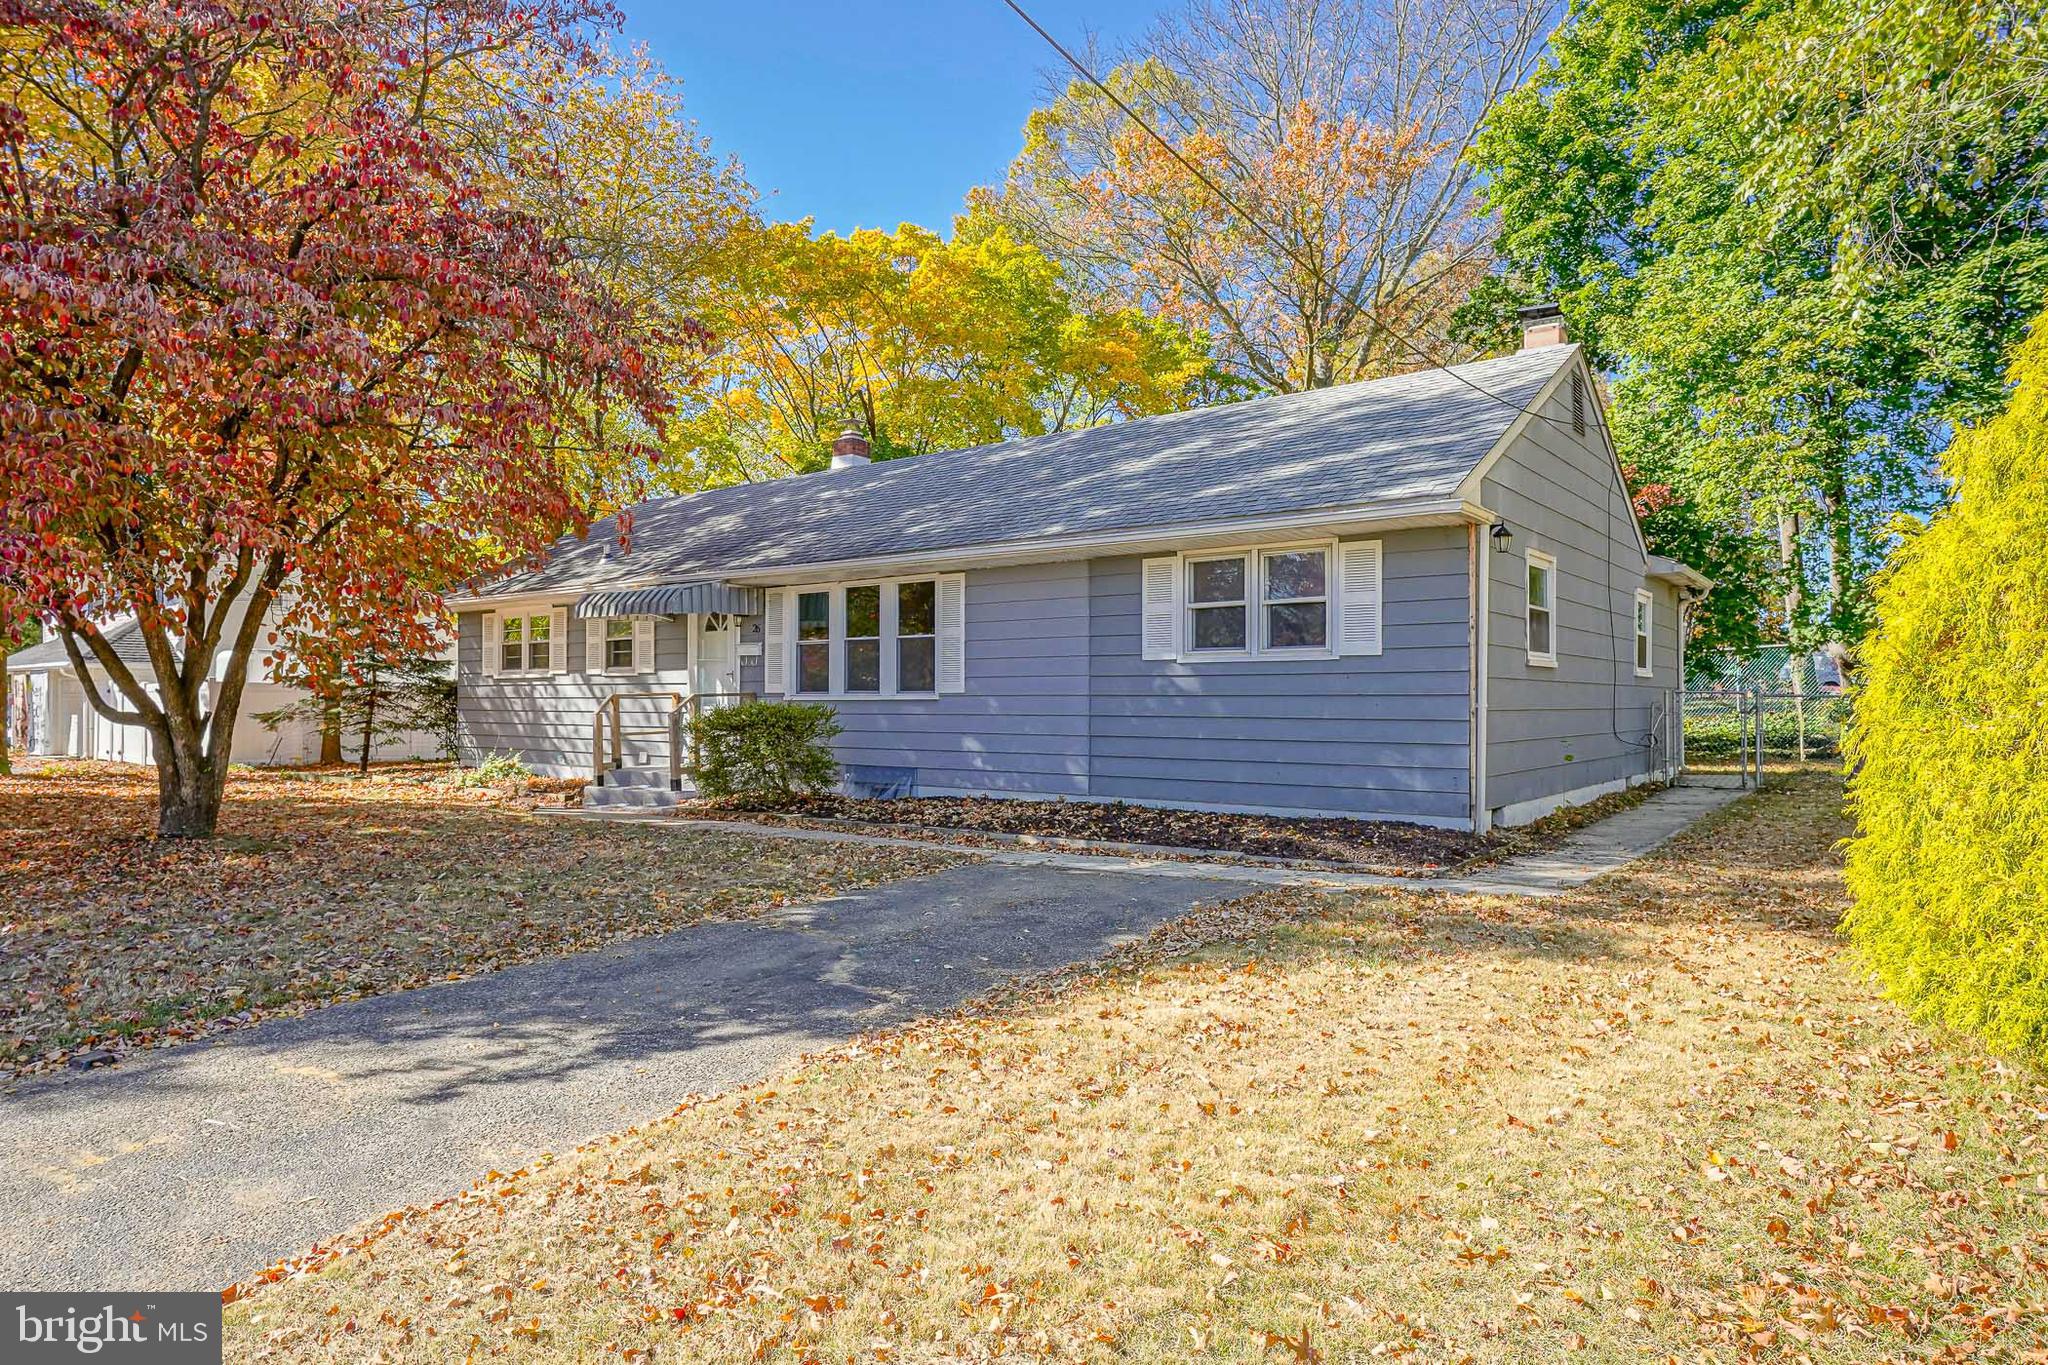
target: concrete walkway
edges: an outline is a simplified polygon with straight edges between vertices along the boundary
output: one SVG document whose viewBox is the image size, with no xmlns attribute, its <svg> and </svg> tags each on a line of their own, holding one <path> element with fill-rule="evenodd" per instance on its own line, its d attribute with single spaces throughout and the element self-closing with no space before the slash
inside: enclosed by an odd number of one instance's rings
<svg viewBox="0 0 2048 1365">
<path fill-rule="evenodd" d="M 701 925 L 607 949 L 327 1008 L 181 1047 L 135 1054 L 110 1071 L 49 1077 L 0 1095 L 0 1284 L 12 1289 L 195 1290 L 218 1288 L 391 1208 L 443 1197 L 492 1167 L 503 1169 L 664 1113 L 681 1099 L 773 1074 L 798 1054 L 946 1008 L 1007 978 L 1094 958 L 1201 903 L 1233 898 L 1261 885 L 1356 886 L 1540 896 L 1577 885 L 1638 857 L 1739 792 L 1680 787 L 1574 836 L 1553 852 L 1458 878 L 1427 880 L 1002 849 L 937 874 L 791 908 L 752 921 Z M 778 837 L 881 842 L 872 836 L 746 826 Z M 654 822 L 681 833 L 693 825 L 664 818 Z"/>
<path fill-rule="evenodd" d="M 1203 856 L 1204 849 L 1177 850 L 1172 856 L 1121 855 L 962 845 L 963 850 L 994 864 L 1157 877 L 1226 881 L 1253 885 L 1333 888 L 1386 887 L 1451 893 L 1530 896 L 1551 895 L 1582 884 L 1649 853 L 1705 815 L 1746 794 L 1741 788 L 1687 784 L 1659 790 L 1636 806 L 1569 835 L 1554 850 L 1515 857 L 1462 875 L 1425 877 L 1339 871 L 1312 867 L 1230 863 Z M 712 830 L 792 840 L 930 849 L 937 841 L 839 830 L 797 827 L 770 822 L 700 820 L 599 810 L 543 811 L 547 817 L 642 824 L 675 832 Z"/>
</svg>

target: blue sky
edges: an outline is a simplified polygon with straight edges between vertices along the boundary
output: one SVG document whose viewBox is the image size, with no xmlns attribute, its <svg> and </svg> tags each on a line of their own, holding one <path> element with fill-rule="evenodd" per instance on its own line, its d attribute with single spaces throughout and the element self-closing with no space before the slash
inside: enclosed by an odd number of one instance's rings
<svg viewBox="0 0 2048 1365">
<path fill-rule="evenodd" d="M 763 197 L 763 215 L 777 220 L 814 216 L 821 229 L 892 228 L 906 220 L 944 231 L 972 185 L 998 182 L 1020 145 L 1022 124 L 1041 93 L 1041 71 L 1058 64 L 1059 58 L 999 0 L 724 0 L 720 3 L 657 3 L 653 0 L 624 0 L 626 40 L 645 43 L 666 68 L 683 80 L 686 107 L 720 152 L 739 156 Z M 1022 0 L 1036 18 L 1077 53 L 1091 31 L 1108 47 L 1143 34 L 1162 0 Z"/>
</svg>

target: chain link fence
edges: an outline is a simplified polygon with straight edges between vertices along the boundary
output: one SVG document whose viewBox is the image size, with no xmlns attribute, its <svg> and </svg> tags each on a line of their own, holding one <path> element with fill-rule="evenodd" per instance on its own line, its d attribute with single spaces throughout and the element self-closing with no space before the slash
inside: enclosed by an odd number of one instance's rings
<svg viewBox="0 0 2048 1365">
<path fill-rule="evenodd" d="M 1690 771 L 1730 773 L 1751 784 L 1771 769 L 1792 769 L 1813 764 L 1839 765 L 1851 713 L 1851 699 L 1842 693 L 1751 690 L 1688 691 L 1682 698 L 1685 767 Z"/>
</svg>

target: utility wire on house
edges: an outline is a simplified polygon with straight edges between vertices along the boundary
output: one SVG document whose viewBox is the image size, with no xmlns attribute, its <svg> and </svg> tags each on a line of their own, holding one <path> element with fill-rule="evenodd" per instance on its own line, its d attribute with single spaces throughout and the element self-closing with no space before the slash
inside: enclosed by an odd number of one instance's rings
<svg viewBox="0 0 2048 1365">
<path fill-rule="evenodd" d="M 1331 288 L 1321 265 L 1305 259 L 1255 216 L 1242 207 L 1225 189 L 1193 163 L 1015 0 L 1002 2 L 1055 51 L 1069 66 L 1098 91 L 1234 214 L 1288 258 L 1312 276 L 1323 290 Z M 1437 366 L 1441 371 L 1486 398 L 1533 419 L 1562 427 L 1566 421 L 1524 406 L 1457 373 L 1454 367 Z M 1409 335 L 1381 318 L 1375 318 L 1376 324 L 1409 349 L 1416 359 L 1434 365 L 1433 358 Z"/>
</svg>

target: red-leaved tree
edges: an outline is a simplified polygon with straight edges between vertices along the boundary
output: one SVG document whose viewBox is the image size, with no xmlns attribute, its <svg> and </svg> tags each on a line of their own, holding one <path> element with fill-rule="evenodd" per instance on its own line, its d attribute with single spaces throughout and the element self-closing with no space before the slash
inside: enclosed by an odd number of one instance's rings
<svg viewBox="0 0 2048 1365">
<path fill-rule="evenodd" d="M 442 590 L 538 552 L 588 519 L 567 468 L 579 459 L 627 469 L 651 457 L 664 399 L 633 316 L 581 276 L 537 224 L 506 207 L 501 169 L 454 146 L 432 118 L 427 82 L 450 59 L 511 49 L 574 61 L 593 25 L 613 17 L 585 0 L 0 0 L 0 539 L 0 603 L 38 614 L 61 638 L 82 678 L 91 660 L 119 695 L 91 702 L 111 722 L 145 725 L 156 739 L 162 836 L 209 836 L 216 826 L 233 728 L 253 660 L 292 641 L 318 641 L 330 655 L 425 645 L 440 628 Z M 128 614 L 138 621 L 150 665 L 132 668 L 107 644 L 101 625 Z"/>
</svg>

